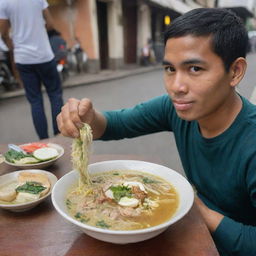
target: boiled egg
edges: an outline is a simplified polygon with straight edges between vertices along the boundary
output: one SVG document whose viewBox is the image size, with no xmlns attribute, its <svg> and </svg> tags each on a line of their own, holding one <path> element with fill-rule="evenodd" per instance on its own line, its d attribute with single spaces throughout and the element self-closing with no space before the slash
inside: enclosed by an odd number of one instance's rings
<svg viewBox="0 0 256 256">
<path fill-rule="evenodd" d="M 109 189 L 105 191 L 106 198 L 107 197 L 111 199 L 114 199 L 114 196 L 112 190 Z"/>
<path fill-rule="evenodd" d="M 140 201 L 138 199 L 134 198 L 123 197 L 119 200 L 118 204 L 125 207 L 136 207 L 138 206 Z"/>
</svg>

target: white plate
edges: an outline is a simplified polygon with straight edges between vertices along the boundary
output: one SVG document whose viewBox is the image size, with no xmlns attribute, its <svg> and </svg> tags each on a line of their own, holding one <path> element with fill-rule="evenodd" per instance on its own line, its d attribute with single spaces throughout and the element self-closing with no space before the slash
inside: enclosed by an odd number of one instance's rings
<svg viewBox="0 0 256 256">
<path fill-rule="evenodd" d="M 47 167 L 51 165 L 59 159 L 64 153 L 64 148 L 61 146 L 57 144 L 51 143 L 45 143 L 50 147 L 54 148 L 58 151 L 59 155 L 55 158 L 47 161 L 37 163 L 29 164 L 17 164 L 8 162 L 5 158 L 4 162 L 9 165 L 20 168 L 21 169 L 42 169 Z M 26 145 L 28 144 L 22 144 L 24 145 L 19 145 L 21 146 Z"/>
<path fill-rule="evenodd" d="M 194 193 L 192 187 L 186 179 L 186 178 L 181 175 L 177 172 L 167 167 L 148 162 L 131 160 L 117 160 L 113 161 L 107 161 L 95 163 L 89 165 L 89 173 L 95 174 L 112 170 L 135 170 L 159 176 L 172 184 L 178 193 L 179 197 L 179 206 L 175 214 L 167 221 L 161 224 L 149 228 L 125 231 L 107 230 L 85 224 L 71 217 L 68 212 L 65 202 L 66 195 L 69 188 L 76 183 L 79 177 L 78 171 L 71 171 L 58 180 L 53 189 L 51 197 L 54 206 L 57 211 L 63 218 L 77 226 L 85 233 L 90 236 L 102 241 L 119 244 L 133 243 L 149 239 L 156 236 L 166 230 L 171 225 L 175 223 L 186 215 L 192 206 L 194 199 Z"/>
<path fill-rule="evenodd" d="M 19 204 L 6 204 L 0 203 L 0 208 L 8 210 L 15 212 L 20 212 L 32 209 L 33 208 L 43 201 L 50 195 L 53 188 L 58 179 L 55 175 L 49 172 L 43 170 L 35 169 L 28 169 L 30 170 L 18 171 L 13 172 L 0 176 L 0 187 L 4 186 L 4 185 L 18 180 L 18 175 L 22 172 L 42 173 L 46 174 L 50 182 L 51 186 L 51 187 L 48 193 L 42 197 L 35 201 L 28 202 Z"/>
</svg>

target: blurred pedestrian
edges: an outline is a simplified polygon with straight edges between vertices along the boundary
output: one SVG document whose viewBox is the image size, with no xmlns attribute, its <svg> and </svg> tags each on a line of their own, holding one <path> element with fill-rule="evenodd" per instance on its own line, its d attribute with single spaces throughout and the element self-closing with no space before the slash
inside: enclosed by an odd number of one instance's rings
<svg viewBox="0 0 256 256">
<path fill-rule="evenodd" d="M 141 65 L 144 66 L 148 66 L 155 63 L 155 54 L 153 48 L 153 43 L 152 39 L 148 39 L 146 43 L 144 45 L 141 50 Z"/>
<path fill-rule="evenodd" d="M 26 96 L 31 106 L 33 122 L 37 133 L 40 139 L 48 138 L 48 129 L 46 115 L 45 115 L 41 85 L 43 83 L 46 89 L 51 105 L 53 129 L 54 134 L 59 133 L 56 121 L 56 116 L 60 111 L 63 104 L 61 82 L 58 74 L 54 57 L 47 34 L 46 27 L 49 29 L 53 27 L 50 13 L 48 9 L 48 4 L 46 0 L 11 0 L 0 0 L 0 30 L 3 39 L 12 54 L 14 50 L 14 59 L 24 85 Z M 12 31 L 12 40 L 9 36 L 10 27 Z"/>
<path fill-rule="evenodd" d="M 149 66 L 150 62 L 150 47 L 148 43 L 148 41 L 141 49 L 141 65 L 144 66 Z"/>
<path fill-rule="evenodd" d="M 87 56 L 86 54 L 81 47 L 80 42 L 79 44 L 79 40 L 76 36 L 75 41 L 76 41 L 72 48 L 71 47 L 71 52 L 75 55 L 76 61 L 76 70 L 79 74 L 80 73 L 84 71 L 84 66 L 87 61 Z"/>
</svg>

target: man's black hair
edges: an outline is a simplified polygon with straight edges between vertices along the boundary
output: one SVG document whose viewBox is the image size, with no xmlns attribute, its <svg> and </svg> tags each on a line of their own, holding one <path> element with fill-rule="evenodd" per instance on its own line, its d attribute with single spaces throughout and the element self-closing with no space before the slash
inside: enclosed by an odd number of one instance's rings
<svg viewBox="0 0 256 256">
<path fill-rule="evenodd" d="M 248 46 L 248 36 L 247 31 L 241 19 L 236 14 L 229 10 L 216 8 L 197 8 L 199 9 L 194 9 L 175 19 L 167 28 L 164 35 L 164 43 L 166 44 L 168 39 L 181 37 L 191 35 L 196 37 L 201 36 L 212 36 L 212 46 L 213 52 L 219 56 L 223 61 L 225 69 L 228 72 L 232 63 L 239 57 L 246 57 Z"/>
</svg>

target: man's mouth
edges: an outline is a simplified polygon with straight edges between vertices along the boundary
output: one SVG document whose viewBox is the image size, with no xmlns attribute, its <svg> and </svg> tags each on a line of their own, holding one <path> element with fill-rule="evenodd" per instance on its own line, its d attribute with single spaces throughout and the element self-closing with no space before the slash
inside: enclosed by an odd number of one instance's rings
<svg viewBox="0 0 256 256">
<path fill-rule="evenodd" d="M 185 111 L 190 109 L 191 107 L 192 109 L 193 102 L 191 101 L 175 100 L 173 100 L 173 104 L 176 110 L 181 111 Z"/>
</svg>

